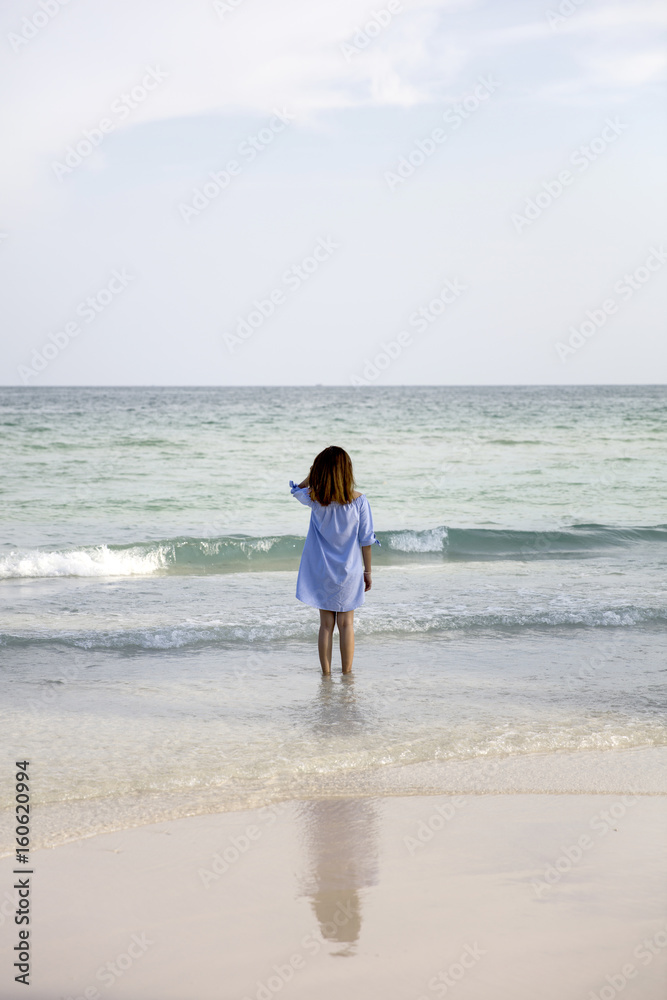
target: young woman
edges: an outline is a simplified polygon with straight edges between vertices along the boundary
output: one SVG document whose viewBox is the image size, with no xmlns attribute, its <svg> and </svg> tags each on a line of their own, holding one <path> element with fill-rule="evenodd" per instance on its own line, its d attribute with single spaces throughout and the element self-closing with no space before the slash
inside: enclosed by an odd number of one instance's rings
<svg viewBox="0 0 667 1000">
<path fill-rule="evenodd" d="M 380 544 L 374 533 L 370 506 L 365 495 L 355 491 L 351 458 L 342 448 L 330 446 L 317 455 L 306 478 L 298 485 L 290 481 L 291 492 L 302 503 L 311 508 L 311 518 L 298 573 L 296 597 L 305 604 L 318 608 L 320 613 L 318 649 L 322 673 L 330 676 L 334 625 L 338 624 L 343 674 L 351 673 L 354 650 L 353 610 L 364 603 L 364 593 L 371 589 L 371 544 Z"/>
</svg>

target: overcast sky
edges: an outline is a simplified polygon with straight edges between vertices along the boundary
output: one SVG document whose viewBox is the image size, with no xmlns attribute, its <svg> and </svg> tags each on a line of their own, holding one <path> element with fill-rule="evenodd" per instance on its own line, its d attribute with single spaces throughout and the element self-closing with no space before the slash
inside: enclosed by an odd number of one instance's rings
<svg viewBox="0 0 667 1000">
<path fill-rule="evenodd" d="M 0 254 L 4 283 L 0 381 L 6 385 L 653 383 L 665 381 L 667 272 L 665 100 L 665 3 L 586 0 L 400 0 L 141 0 L 7 0 L 1 7 L 3 156 Z"/>
</svg>

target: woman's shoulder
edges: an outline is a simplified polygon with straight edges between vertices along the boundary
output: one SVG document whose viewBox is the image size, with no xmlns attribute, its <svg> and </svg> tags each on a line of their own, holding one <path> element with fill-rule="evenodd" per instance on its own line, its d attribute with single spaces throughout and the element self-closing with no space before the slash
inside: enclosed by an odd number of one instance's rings
<svg viewBox="0 0 667 1000">
<path fill-rule="evenodd" d="M 364 495 L 364 494 L 360 492 L 355 490 L 354 492 L 353 490 L 353 500 L 357 500 L 360 497 Z"/>
</svg>

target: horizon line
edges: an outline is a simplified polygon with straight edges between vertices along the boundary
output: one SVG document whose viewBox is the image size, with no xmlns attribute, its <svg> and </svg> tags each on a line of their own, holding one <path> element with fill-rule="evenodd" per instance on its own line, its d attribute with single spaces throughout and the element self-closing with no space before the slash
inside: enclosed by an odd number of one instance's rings
<svg viewBox="0 0 667 1000">
<path fill-rule="evenodd" d="M 34 385 L 0 384 L 0 389 L 38 390 L 43 389 L 228 389 L 271 389 L 294 388 L 302 389 L 327 388 L 358 390 L 436 388 L 460 389 L 467 388 L 547 388 L 562 389 L 597 388 L 666 387 L 667 382 L 630 382 L 570 383 L 527 383 L 410 383 L 358 386 L 335 383 L 290 383 L 268 384 L 190 384 L 174 383 L 108 384 Z"/>
</svg>

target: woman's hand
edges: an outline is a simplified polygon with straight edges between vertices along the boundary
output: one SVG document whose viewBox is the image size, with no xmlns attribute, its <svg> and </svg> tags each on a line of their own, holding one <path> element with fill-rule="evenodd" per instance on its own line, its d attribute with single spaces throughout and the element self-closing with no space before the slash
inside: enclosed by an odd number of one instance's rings
<svg viewBox="0 0 667 1000">
<path fill-rule="evenodd" d="M 370 590 L 372 585 L 371 572 L 369 569 L 368 571 L 364 571 L 363 575 L 364 579 L 364 593 Z"/>
</svg>

